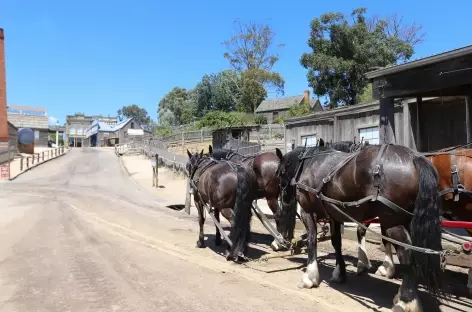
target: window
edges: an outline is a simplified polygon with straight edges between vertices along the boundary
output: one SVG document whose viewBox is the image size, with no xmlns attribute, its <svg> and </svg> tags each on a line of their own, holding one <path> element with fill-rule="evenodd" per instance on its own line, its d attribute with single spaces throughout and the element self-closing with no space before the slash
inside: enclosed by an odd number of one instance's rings
<svg viewBox="0 0 472 312">
<path fill-rule="evenodd" d="M 363 139 L 364 142 L 367 142 L 374 145 L 379 144 L 379 128 L 377 125 L 376 127 L 372 127 L 364 128 L 359 129 L 359 139 Z"/>
<path fill-rule="evenodd" d="M 131 122 L 130 128 L 133 129 L 134 129 L 134 122 Z"/>
<path fill-rule="evenodd" d="M 39 130 L 34 130 L 34 136 L 35 140 L 39 140 Z"/>
<path fill-rule="evenodd" d="M 273 112 L 273 117 L 272 115 L 273 119 L 274 121 L 277 117 L 278 119 L 279 113 L 280 112 Z"/>
<path fill-rule="evenodd" d="M 317 140 L 316 135 L 310 135 L 306 136 L 301 136 L 301 145 L 304 146 L 306 141 L 306 146 L 308 147 L 312 146 L 316 146 L 317 142 Z"/>
</svg>

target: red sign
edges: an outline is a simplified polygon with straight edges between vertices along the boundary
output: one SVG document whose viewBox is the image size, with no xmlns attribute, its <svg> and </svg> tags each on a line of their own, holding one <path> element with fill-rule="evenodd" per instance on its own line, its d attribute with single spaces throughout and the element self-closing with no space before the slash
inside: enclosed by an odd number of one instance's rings
<svg viewBox="0 0 472 312">
<path fill-rule="evenodd" d="M 0 166 L 0 179 L 3 180 L 8 180 L 9 178 L 9 168 L 8 164 L 5 164 Z"/>
</svg>

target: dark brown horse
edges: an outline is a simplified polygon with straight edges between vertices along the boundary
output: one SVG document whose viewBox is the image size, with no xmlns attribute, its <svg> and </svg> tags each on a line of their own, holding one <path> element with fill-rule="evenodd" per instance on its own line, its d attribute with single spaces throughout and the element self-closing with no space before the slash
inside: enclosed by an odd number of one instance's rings
<svg viewBox="0 0 472 312">
<path fill-rule="evenodd" d="M 279 218 L 280 218 L 278 201 L 279 199 L 280 190 L 279 181 L 276 172 L 279 165 L 279 159 L 275 153 L 270 152 L 266 152 L 253 156 L 244 156 L 228 149 L 215 149 L 214 151 L 211 145 L 209 147 L 209 155 L 218 161 L 224 159 L 239 163 L 246 164 L 253 168 L 255 174 L 257 179 L 257 199 L 266 198 L 268 205 L 272 212 L 276 223 L 278 232 L 282 235 L 285 240 L 289 241 L 293 238 L 293 234 L 295 226 L 295 214 L 285 217 L 290 220 L 289 227 L 285 226 L 283 232 L 280 226 Z M 284 248 L 275 239 L 271 244 L 272 249 L 276 251 Z"/>
<path fill-rule="evenodd" d="M 246 254 L 248 241 L 250 236 L 250 228 L 238 226 L 242 223 L 250 222 L 252 204 L 255 197 L 255 190 L 257 187 L 257 183 L 253 170 L 245 165 L 232 163 L 228 161 L 217 161 L 214 159 L 203 155 L 203 149 L 201 153 L 197 153 L 193 155 L 187 150 L 189 158 L 186 167 L 189 176 L 191 188 L 194 197 L 194 201 L 198 211 L 200 231 L 196 247 L 205 248 L 203 228 L 205 220 L 204 205 L 207 205 L 214 209 L 214 213 L 215 219 L 219 222 L 219 212 L 231 223 L 232 227 L 230 237 L 232 244 L 227 255 L 227 259 L 232 259 L 237 258 L 239 254 Z M 221 234 L 218 228 L 216 228 L 215 246 L 221 245 Z"/>
<path fill-rule="evenodd" d="M 472 221 L 472 149 L 451 147 L 434 152 L 423 154 L 430 160 L 437 170 L 439 175 L 439 199 L 444 217 L 448 219 L 456 219 L 462 221 Z M 371 266 L 370 261 L 368 258 L 365 243 L 366 230 L 358 226 L 357 232 L 358 242 L 358 274 L 364 274 Z M 376 273 L 389 278 L 393 278 L 395 271 L 390 243 L 384 241 L 386 256 L 382 265 L 377 269 Z M 339 150 L 343 150 L 339 145 Z M 472 231 L 468 231 L 472 236 Z M 367 222 L 366 226 L 371 225 Z"/>
<path fill-rule="evenodd" d="M 395 308 L 399 311 L 422 311 L 417 291 L 420 282 L 432 293 L 441 293 L 441 232 L 438 202 L 438 175 L 436 170 L 426 158 L 403 146 L 395 145 L 370 145 L 356 153 L 344 153 L 329 147 L 320 146 L 308 149 L 297 148 L 283 156 L 278 148 L 276 152 L 280 159 L 279 174 L 282 192 L 282 210 L 292 208 L 287 205 L 296 199 L 302 208 L 301 217 L 308 231 L 308 267 L 303 275 L 300 287 L 310 288 L 318 286 L 320 282 L 317 260 L 317 218 L 330 218 L 331 239 L 336 255 L 336 267 L 331 277 L 331 282 L 344 283 L 346 278 L 346 270 L 341 248 L 341 223 L 351 220 L 348 216 L 359 222 L 378 216 L 383 228 L 382 233 L 386 238 L 421 248 L 422 252 L 414 250 L 407 251 L 406 246 L 396 245 L 396 249 L 399 260 L 408 267 L 397 295 L 394 300 Z"/>
</svg>

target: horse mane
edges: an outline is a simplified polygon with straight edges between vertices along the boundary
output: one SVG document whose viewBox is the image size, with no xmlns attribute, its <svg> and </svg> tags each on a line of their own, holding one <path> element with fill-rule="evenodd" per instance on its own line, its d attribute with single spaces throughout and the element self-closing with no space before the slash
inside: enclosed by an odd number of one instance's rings
<svg viewBox="0 0 472 312">
<path fill-rule="evenodd" d="M 315 146 L 309 147 L 299 146 L 294 149 L 286 154 L 287 160 L 290 162 L 298 162 L 298 158 L 300 154 L 304 152 L 306 149 L 307 155 L 314 155 L 323 152 L 334 152 L 337 150 L 329 146 Z"/>
<path fill-rule="evenodd" d="M 353 141 L 341 141 L 330 144 L 330 146 L 339 151 L 345 152 L 349 152 L 351 151 L 351 147 L 355 144 Z"/>
<path fill-rule="evenodd" d="M 215 159 L 225 159 L 226 157 L 231 151 L 227 149 L 215 149 L 214 151 L 213 149 L 212 157 Z"/>
</svg>

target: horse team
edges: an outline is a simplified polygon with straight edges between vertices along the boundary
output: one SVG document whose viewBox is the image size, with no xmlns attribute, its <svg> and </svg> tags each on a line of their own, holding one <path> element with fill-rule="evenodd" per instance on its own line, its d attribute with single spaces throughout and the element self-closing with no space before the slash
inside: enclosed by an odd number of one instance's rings
<svg viewBox="0 0 472 312">
<path fill-rule="evenodd" d="M 443 295 L 442 273 L 441 216 L 448 214 L 470 222 L 472 206 L 466 197 L 457 195 L 472 182 L 467 174 L 467 157 L 472 156 L 467 149 L 451 149 L 426 156 L 400 145 L 357 145 L 352 142 L 339 142 L 327 147 L 321 139 L 317 147 L 298 147 L 284 155 L 278 148 L 274 154 L 269 152 L 247 157 L 229 150 L 212 150 L 211 145 L 208 154 L 187 152 L 189 157 L 186 167 L 189 178 L 190 187 L 198 211 L 200 228 L 197 247 L 205 247 L 203 229 L 205 219 L 204 208 L 211 209 L 218 223 L 220 213 L 232 224 L 226 256 L 228 260 L 245 260 L 250 234 L 251 209 L 254 200 L 265 198 L 274 215 L 278 231 L 287 242 L 293 238 L 298 203 L 301 208 L 300 218 L 306 227 L 308 262 L 299 287 L 304 288 L 317 287 L 320 283 L 317 259 L 317 219 L 330 219 L 331 240 L 336 256 L 336 265 L 330 281 L 343 284 L 346 280 L 346 266 L 342 252 L 341 225 L 345 222 L 358 222 L 358 274 L 365 273 L 371 267 L 365 246 L 365 236 L 368 225 L 361 222 L 378 217 L 386 255 L 384 262 L 377 271 L 384 276 L 393 277 L 394 267 L 391 246 L 395 248 L 399 261 L 407 267 L 398 292 L 394 299 L 393 311 L 423 311 L 418 295 L 418 285 L 421 284 L 434 295 Z M 215 241 L 216 246 L 221 244 L 221 233 L 217 226 Z M 274 250 L 283 249 L 275 239 L 271 245 Z"/>
</svg>

